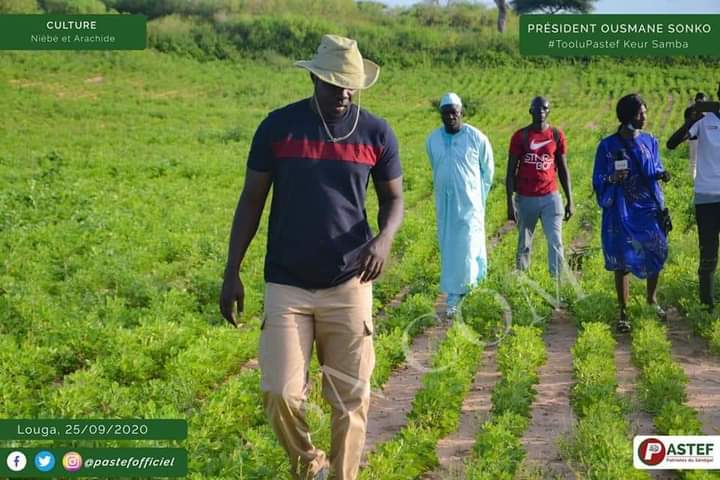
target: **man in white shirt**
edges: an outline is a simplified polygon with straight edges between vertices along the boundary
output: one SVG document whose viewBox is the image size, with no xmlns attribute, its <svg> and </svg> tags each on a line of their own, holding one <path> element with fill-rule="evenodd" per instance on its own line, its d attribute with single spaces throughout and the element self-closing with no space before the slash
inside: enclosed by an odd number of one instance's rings
<svg viewBox="0 0 720 480">
<path fill-rule="evenodd" d="M 699 274 L 699 293 L 701 302 L 710 310 L 714 308 L 713 289 L 713 277 L 717 266 L 720 231 L 720 112 L 711 112 L 704 115 L 697 111 L 696 106 L 691 107 L 693 111 L 682 126 L 671 136 L 667 143 L 668 149 L 675 149 L 681 142 L 696 137 L 696 173 L 694 185 L 694 198 L 700 250 Z M 720 83 L 717 90 L 720 98 Z"/>
</svg>

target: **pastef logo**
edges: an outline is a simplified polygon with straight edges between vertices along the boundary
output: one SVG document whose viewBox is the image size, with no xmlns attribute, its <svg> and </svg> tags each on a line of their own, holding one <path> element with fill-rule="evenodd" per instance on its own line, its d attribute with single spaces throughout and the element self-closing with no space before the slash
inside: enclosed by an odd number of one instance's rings
<svg viewBox="0 0 720 480">
<path fill-rule="evenodd" d="M 720 436 L 710 435 L 662 435 L 648 436 L 638 435 L 633 438 L 633 466 L 637 469 L 681 469 L 694 470 L 698 469 L 713 470 L 720 470 L 720 456 L 715 453 L 720 443 Z"/>
<path fill-rule="evenodd" d="M 659 440 L 655 438 L 649 438 L 641 442 L 638 449 L 638 456 L 643 463 L 649 466 L 654 466 L 659 464 L 665 459 L 666 453 L 666 449 L 663 443 Z"/>
</svg>

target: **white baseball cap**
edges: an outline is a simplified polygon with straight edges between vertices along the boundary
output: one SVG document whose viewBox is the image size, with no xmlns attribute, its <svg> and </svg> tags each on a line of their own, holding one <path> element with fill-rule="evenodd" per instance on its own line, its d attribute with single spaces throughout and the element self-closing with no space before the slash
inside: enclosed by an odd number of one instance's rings
<svg viewBox="0 0 720 480">
<path fill-rule="evenodd" d="M 440 108 L 447 105 L 456 105 L 462 108 L 462 102 L 460 98 L 457 94 L 452 92 L 447 92 L 442 98 L 440 102 Z"/>
</svg>

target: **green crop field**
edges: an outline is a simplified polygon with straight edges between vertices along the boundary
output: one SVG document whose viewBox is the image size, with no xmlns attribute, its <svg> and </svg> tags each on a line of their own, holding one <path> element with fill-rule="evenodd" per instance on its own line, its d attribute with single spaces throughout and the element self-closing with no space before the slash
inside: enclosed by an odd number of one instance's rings
<svg viewBox="0 0 720 480">
<path fill-rule="evenodd" d="M 243 182 L 246 157 L 254 130 L 268 111 L 311 94 L 310 78 L 284 57 L 203 62 L 150 49 L 140 52 L 3 52 L 0 56 L 0 103 L 3 107 L 0 152 L 0 418 L 187 418 L 189 435 L 184 442 L 105 442 L 101 445 L 184 446 L 189 452 L 190 478 L 286 479 L 287 462 L 262 414 L 258 371 L 246 365 L 256 356 L 262 303 L 266 215 L 241 270 L 247 296 L 241 329 L 229 329 L 218 313 L 217 301 L 232 216 Z M 573 351 L 574 386 L 570 401 L 578 424 L 562 450 L 564 460 L 585 478 L 647 478 L 632 468 L 629 415 L 639 409 L 652 415 L 657 433 L 699 433 L 705 427 L 688 400 L 686 375 L 671 355 L 667 331 L 642 307 L 641 283 L 633 283 L 633 351 L 640 402 L 628 404 L 617 391 L 613 365 L 615 304 L 611 273 L 604 271 L 599 244 L 599 211 L 592 196 L 590 182 L 596 143 L 616 129 L 615 102 L 626 93 L 640 92 L 648 103 L 648 130 L 664 143 L 682 120 L 682 113 L 697 90 L 714 92 L 718 69 L 701 61 L 667 65 L 599 60 L 595 61 L 496 66 L 450 65 L 384 65 L 378 85 L 361 95 L 361 106 L 386 118 L 399 137 L 404 174 L 406 220 L 393 248 L 391 266 L 375 286 L 377 366 L 372 386 L 380 389 L 404 361 L 403 340 L 421 334 L 432 321 L 413 322 L 432 310 L 438 293 L 439 264 L 435 234 L 431 174 L 425 154 L 424 138 L 441 123 L 434 104 L 445 91 L 455 91 L 467 102 L 468 122 L 488 135 L 496 155 L 496 177 L 487 207 L 486 230 L 491 236 L 506 222 L 504 174 L 510 135 L 529 122 L 528 105 L 534 95 L 546 95 L 552 103 L 551 122 L 566 132 L 578 214 L 564 227 L 565 245 L 582 242 L 580 270 L 559 289 L 560 299 L 575 320 L 579 339 Z M 466 462 L 467 478 L 514 478 L 526 454 L 520 441 L 530 421 L 539 368 L 547 358 L 542 338 L 551 315 L 556 289 L 544 269 L 545 240 L 537 233 L 533 267 L 527 276 L 512 275 L 516 232 L 501 236 L 490 254 L 490 274 L 482 290 L 468 298 L 463 317 L 440 342 L 410 412 L 407 425 L 371 453 L 361 475 L 365 479 L 411 479 L 437 468 L 436 442 L 457 429 L 460 409 L 484 350 L 509 306 L 514 327 L 498 346 L 498 382 L 489 419 L 482 426 Z M 662 160 L 675 177 L 665 190 L 676 227 L 670 238 L 670 259 L 662 276 L 659 297 L 662 304 L 675 307 L 713 352 L 720 352 L 720 317 L 701 312 L 696 297 L 697 245 L 692 209 L 692 187 L 684 146 L 672 153 L 662 149 Z M 310 422 L 320 447 L 329 448 L 329 414 L 315 387 L 311 397 Z M 373 193 L 367 215 L 374 220 L 377 209 Z M 589 455 L 583 446 L 589 442 L 602 446 Z"/>
</svg>

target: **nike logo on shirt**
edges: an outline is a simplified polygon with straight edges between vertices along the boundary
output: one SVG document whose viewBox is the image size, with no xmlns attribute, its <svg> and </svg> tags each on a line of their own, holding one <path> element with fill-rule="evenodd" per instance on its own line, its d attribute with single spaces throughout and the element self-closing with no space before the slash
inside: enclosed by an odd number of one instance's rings
<svg viewBox="0 0 720 480">
<path fill-rule="evenodd" d="M 530 142 L 530 149 L 532 150 L 536 150 L 552 142 L 552 140 L 548 140 L 541 142 L 537 143 L 536 144 L 534 140 Z"/>
</svg>

